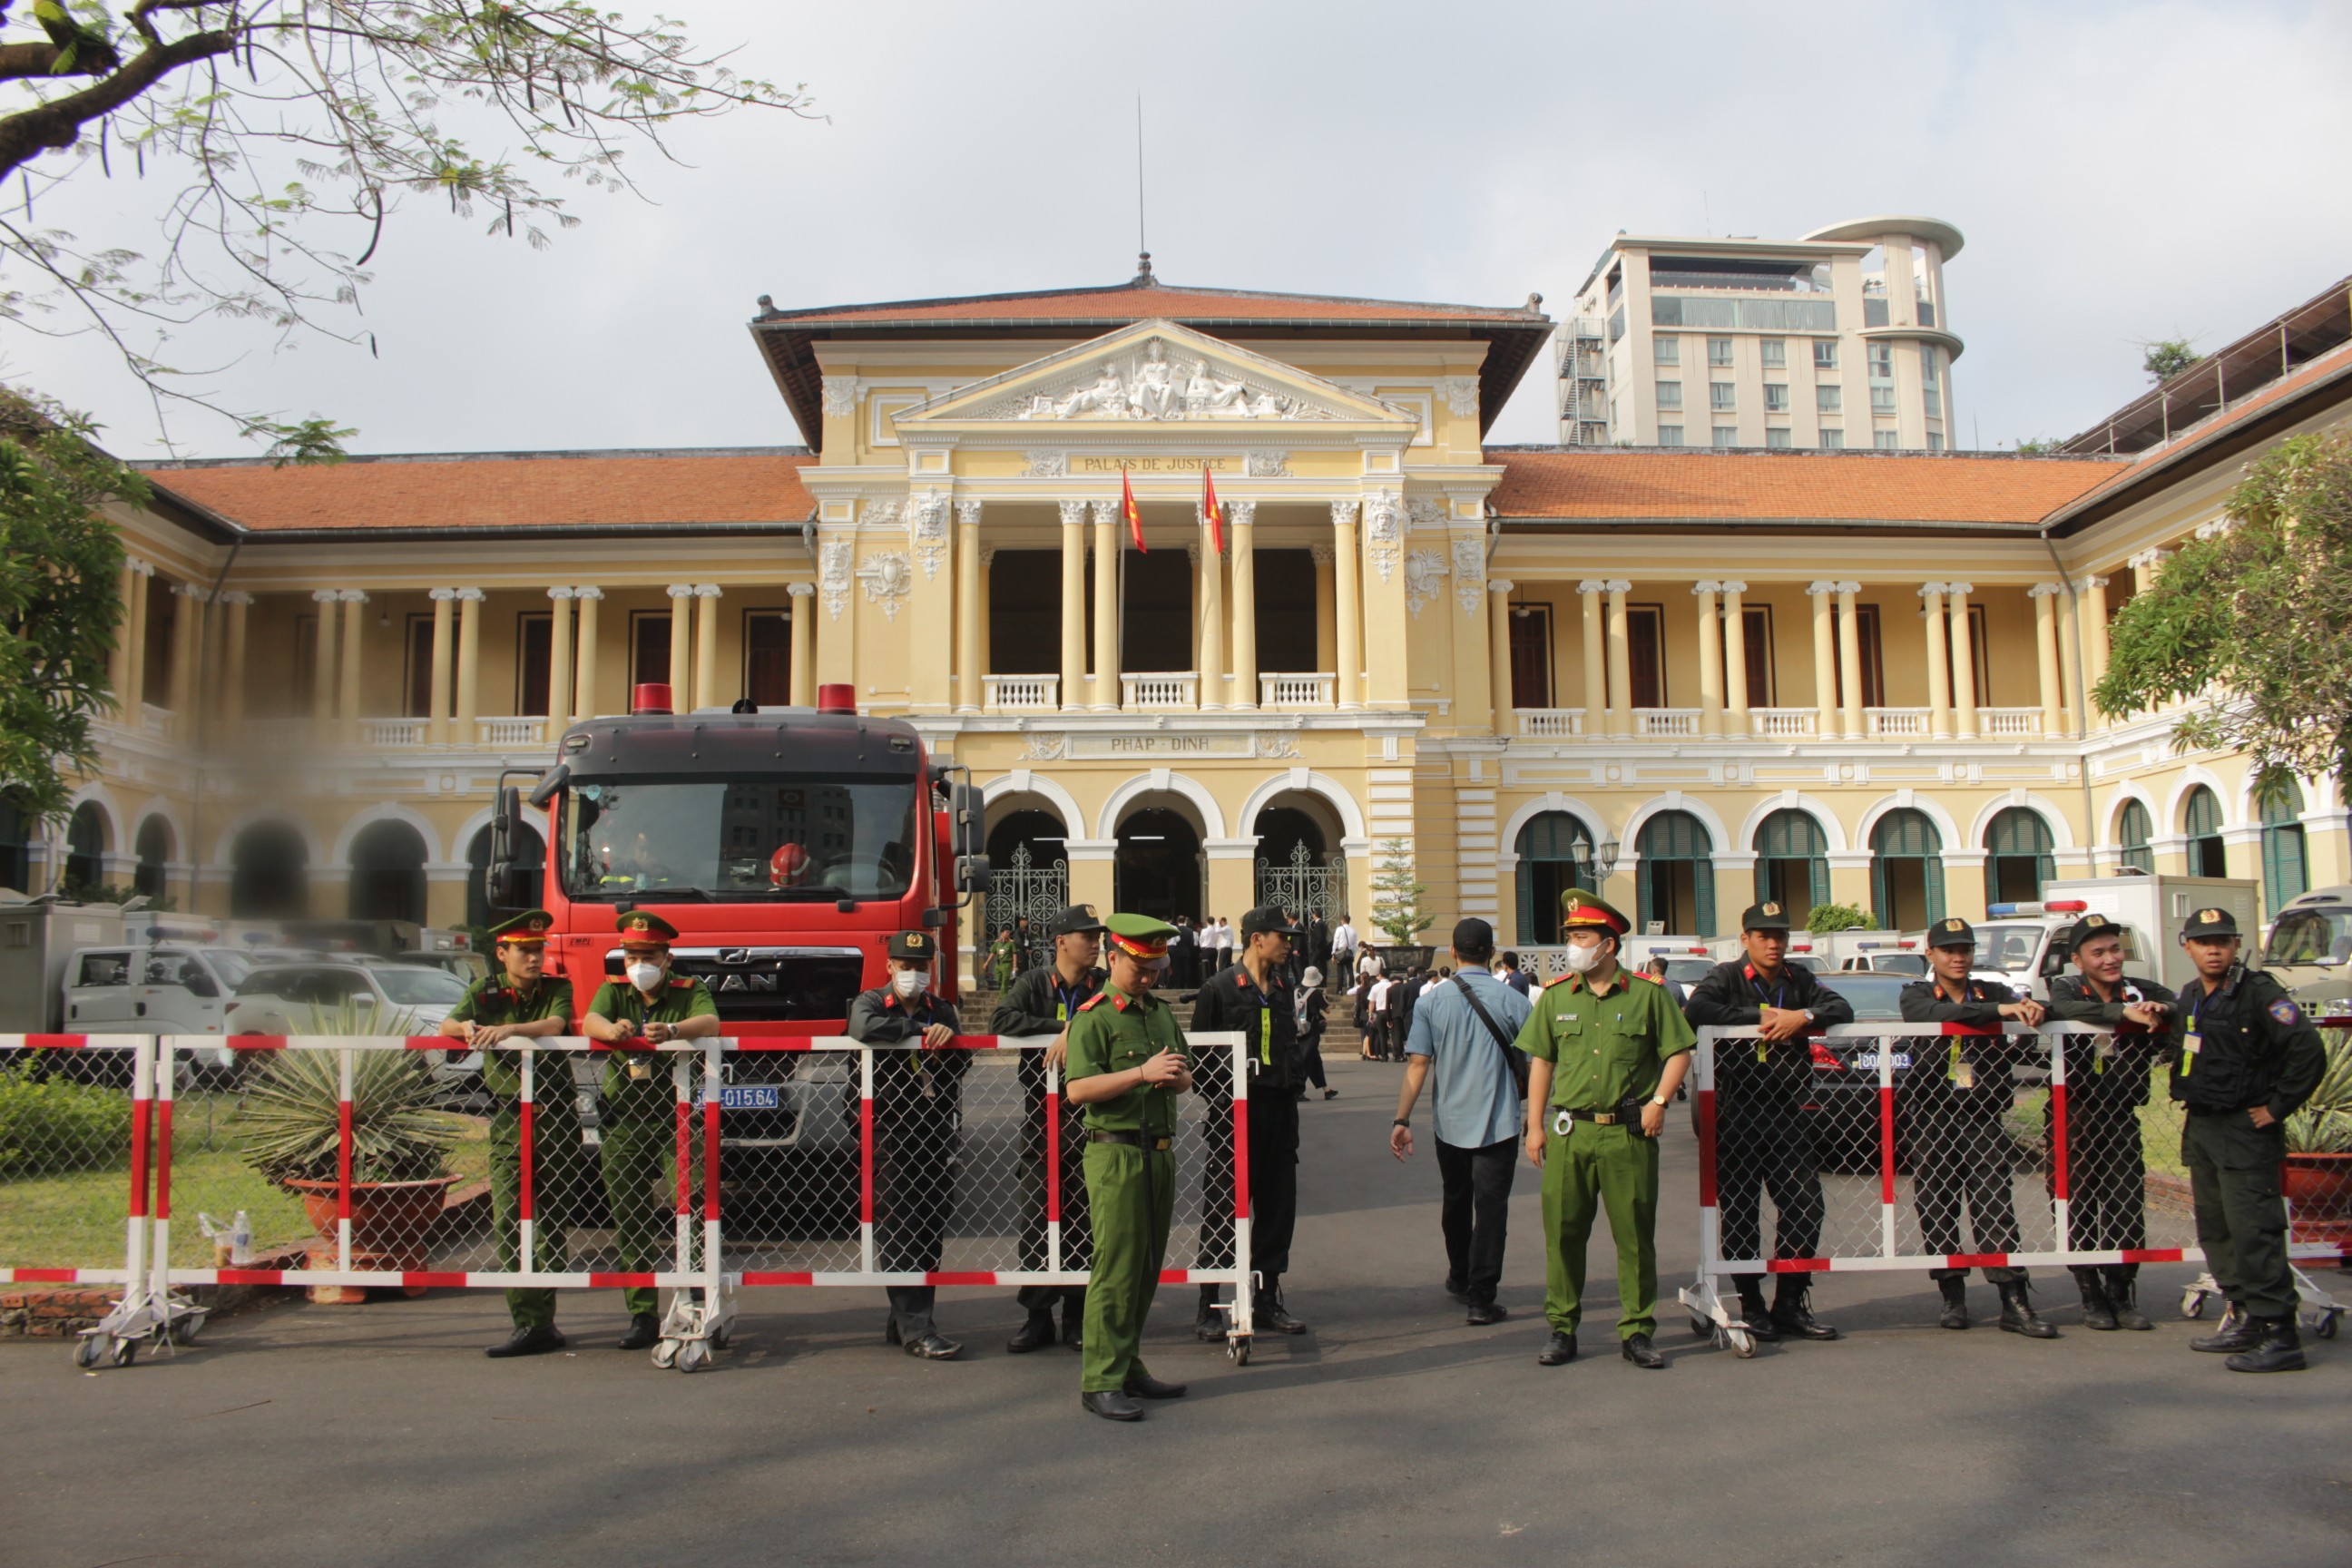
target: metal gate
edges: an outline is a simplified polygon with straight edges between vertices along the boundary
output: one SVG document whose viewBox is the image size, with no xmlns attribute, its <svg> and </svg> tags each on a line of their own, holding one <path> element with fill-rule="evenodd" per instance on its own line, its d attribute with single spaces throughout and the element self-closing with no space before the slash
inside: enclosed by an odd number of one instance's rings
<svg viewBox="0 0 2352 1568">
<path fill-rule="evenodd" d="M 992 868 L 986 910 L 986 929 L 975 938 L 975 951 L 985 954 L 999 931 L 1014 926 L 1017 918 L 1027 916 L 1032 932 L 1042 933 L 1051 929 L 1051 922 L 1069 902 L 1067 859 L 1058 858 L 1038 865 L 1028 844 L 1018 844 L 1003 866 Z M 1034 952 L 1024 963 L 1039 962 Z"/>
<path fill-rule="evenodd" d="M 1334 856 L 1328 863 L 1319 865 L 1304 841 L 1296 844 L 1286 866 L 1262 858 L 1256 861 L 1256 903 L 1281 907 L 1298 920 L 1318 912 L 1334 926 L 1346 910 L 1347 879 L 1345 858 Z"/>
</svg>

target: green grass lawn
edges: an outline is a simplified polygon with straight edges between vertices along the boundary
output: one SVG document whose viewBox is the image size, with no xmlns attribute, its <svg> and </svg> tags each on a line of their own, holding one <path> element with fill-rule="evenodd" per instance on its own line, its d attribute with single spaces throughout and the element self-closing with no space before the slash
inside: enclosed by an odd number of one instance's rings
<svg viewBox="0 0 2352 1568">
<path fill-rule="evenodd" d="M 311 1233 L 299 1197 L 266 1182 L 243 1163 L 234 1094 L 193 1094 L 178 1099 L 173 1114 L 172 1262 L 174 1267 L 202 1268 L 213 1265 L 213 1244 L 201 1235 L 197 1213 L 207 1212 L 225 1226 L 237 1209 L 247 1210 L 259 1251 L 300 1239 Z M 127 1166 L 68 1173 L 0 1183 L 0 1268 L 121 1268 L 123 1258 L 129 1179 Z M 481 1178 L 488 1171 L 487 1121 L 479 1118 L 450 1115 L 460 1134 L 449 1168 L 469 1181 Z"/>
</svg>

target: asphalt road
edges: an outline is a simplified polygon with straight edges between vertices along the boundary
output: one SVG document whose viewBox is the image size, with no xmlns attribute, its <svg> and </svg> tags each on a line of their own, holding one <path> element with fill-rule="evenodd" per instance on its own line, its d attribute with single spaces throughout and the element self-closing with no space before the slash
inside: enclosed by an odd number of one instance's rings
<svg viewBox="0 0 2352 1568">
<path fill-rule="evenodd" d="M 1584 1360 L 1540 1369 L 1542 1262 L 1535 1184 L 1522 1168 L 1500 1326 L 1472 1330 L 1443 1292 L 1432 1158 L 1401 1168 L 1384 1152 L 1398 1068 L 1334 1062 L 1339 1100 L 1306 1108 L 1300 1227 L 1290 1302 L 1316 1329 L 1300 1340 L 1265 1339 L 1247 1369 L 1190 1340 L 1188 1292 L 1164 1292 L 1152 1323 L 1151 1366 L 1193 1392 L 1125 1427 L 1081 1413 L 1075 1355 L 1003 1353 L 1019 1315 L 1005 1291 L 944 1291 L 941 1324 L 969 1345 L 960 1363 L 919 1364 L 882 1345 L 879 1292 L 752 1291 L 735 1342 L 710 1371 L 685 1377 L 607 1348 L 622 1326 L 614 1293 L 563 1300 L 572 1353 L 495 1363 L 478 1352 L 505 1331 L 497 1298 L 450 1293 L 351 1309 L 277 1304 L 219 1321 L 176 1360 L 80 1374 L 55 1342 L 0 1347 L 7 1461 L 0 1483 L 0 1562 L 84 1568 L 122 1563 L 629 1564 L 1048 1563 L 1093 1558 L 1195 1563 L 1674 1563 L 2342 1564 L 2352 1558 L 2352 1352 L 2321 1344 L 2306 1374 L 2247 1378 L 2184 1349 L 2190 1325 L 2168 1318 L 2153 1334 L 2089 1333 L 2059 1304 L 2060 1341 L 1937 1330 L 1924 1277 L 1838 1276 L 1816 1298 L 1849 1339 L 1737 1358 L 1692 1339 L 1678 1308 L 1661 1319 L 1670 1370 L 1642 1373 L 1613 1356 L 1613 1277 L 1599 1238 Z M 1662 1257 L 1670 1291 L 1695 1258 L 1695 1151 L 1679 1125 L 1669 1135 Z M 2161 1304 L 2180 1275 L 2154 1269 L 2147 1296 Z M 2045 1306 L 2072 1292 L 2045 1279 Z"/>
</svg>

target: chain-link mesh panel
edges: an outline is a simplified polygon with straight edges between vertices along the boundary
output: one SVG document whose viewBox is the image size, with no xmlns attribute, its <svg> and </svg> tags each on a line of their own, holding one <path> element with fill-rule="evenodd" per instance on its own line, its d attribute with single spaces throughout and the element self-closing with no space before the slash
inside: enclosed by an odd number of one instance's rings
<svg viewBox="0 0 2352 1568">
<path fill-rule="evenodd" d="M 121 1270 L 126 1267 L 126 1217 L 142 1210 L 133 1206 L 134 1086 L 140 1043 L 121 1037 L 71 1048 L 13 1046 L 0 1047 L 0 1278 L 63 1271 Z"/>
</svg>

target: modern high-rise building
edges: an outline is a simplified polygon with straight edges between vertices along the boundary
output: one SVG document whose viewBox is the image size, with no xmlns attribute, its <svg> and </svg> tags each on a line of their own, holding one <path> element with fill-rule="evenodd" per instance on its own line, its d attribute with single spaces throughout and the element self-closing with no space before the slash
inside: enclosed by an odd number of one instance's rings
<svg viewBox="0 0 2352 1568">
<path fill-rule="evenodd" d="M 1598 260 L 1556 337 L 1561 445 L 1944 451 L 1957 427 L 1949 370 L 1964 345 L 1951 329 L 1942 268 L 1964 243 L 1954 226 L 1924 216 L 1884 216 L 1832 226 L 1796 241 L 1618 236 Z"/>
</svg>

